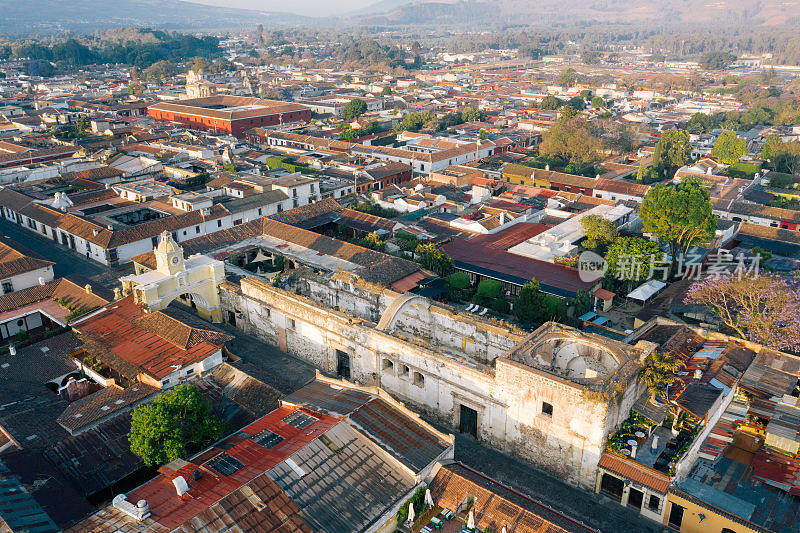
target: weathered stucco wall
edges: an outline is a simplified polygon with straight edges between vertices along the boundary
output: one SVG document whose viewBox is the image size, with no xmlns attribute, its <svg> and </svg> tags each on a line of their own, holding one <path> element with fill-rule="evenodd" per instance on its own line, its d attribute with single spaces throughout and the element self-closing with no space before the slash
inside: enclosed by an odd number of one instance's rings
<svg viewBox="0 0 800 533">
<path fill-rule="evenodd" d="M 522 338 L 496 324 L 482 323 L 472 317 L 461 318 L 446 309 L 411 301 L 398 312 L 394 330 L 380 331 L 374 321 L 367 321 L 320 304 L 318 300 L 288 292 L 257 279 L 244 278 L 239 291 L 223 290 L 221 295 L 223 307 L 236 313 L 239 328 L 278 346 L 331 374 L 337 374 L 338 351 L 349 357 L 351 379 L 367 385 L 378 385 L 420 412 L 433 416 L 459 429 L 462 405 L 477 412 L 477 437 L 491 446 L 517 455 L 587 488 L 594 486 L 596 468 L 607 433 L 619 420 L 635 391 L 626 391 L 619 400 L 585 393 L 583 387 L 499 356 Z M 552 415 L 543 413 L 543 401 L 553 406 Z"/>
</svg>

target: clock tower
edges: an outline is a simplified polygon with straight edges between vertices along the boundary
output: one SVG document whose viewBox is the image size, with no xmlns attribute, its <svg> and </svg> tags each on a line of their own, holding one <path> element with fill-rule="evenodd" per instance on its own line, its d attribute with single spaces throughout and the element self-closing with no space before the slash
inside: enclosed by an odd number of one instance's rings
<svg viewBox="0 0 800 533">
<path fill-rule="evenodd" d="M 174 275 L 185 270 L 183 251 L 182 247 L 175 242 L 172 236 L 169 232 L 165 231 L 160 235 L 159 243 L 154 250 L 154 254 L 156 262 L 156 270 L 168 275 Z"/>
</svg>

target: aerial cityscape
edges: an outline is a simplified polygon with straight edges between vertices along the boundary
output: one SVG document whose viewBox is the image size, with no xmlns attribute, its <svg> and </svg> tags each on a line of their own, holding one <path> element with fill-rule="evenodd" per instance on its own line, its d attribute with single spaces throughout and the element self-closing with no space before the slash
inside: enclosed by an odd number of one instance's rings
<svg viewBox="0 0 800 533">
<path fill-rule="evenodd" d="M 400 533 L 800 533 L 800 1 L 668 0 L 327 0 L 0 0 L 0 397 L 0 533 L 249 533 L 253 532 Z"/>
</svg>

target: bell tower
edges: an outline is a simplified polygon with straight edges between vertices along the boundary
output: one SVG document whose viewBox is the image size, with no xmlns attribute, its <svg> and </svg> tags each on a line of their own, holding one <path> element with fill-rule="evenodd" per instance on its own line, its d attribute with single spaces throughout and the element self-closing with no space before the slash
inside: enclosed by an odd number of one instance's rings
<svg viewBox="0 0 800 533">
<path fill-rule="evenodd" d="M 159 243 L 154 250 L 154 254 L 156 262 L 156 270 L 167 275 L 174 275 L 185 270 L 183 251 L 182 247 L 175 242 L 172 236 L 169 232 L 165 231 L 160 235 Z"/>
</svg>

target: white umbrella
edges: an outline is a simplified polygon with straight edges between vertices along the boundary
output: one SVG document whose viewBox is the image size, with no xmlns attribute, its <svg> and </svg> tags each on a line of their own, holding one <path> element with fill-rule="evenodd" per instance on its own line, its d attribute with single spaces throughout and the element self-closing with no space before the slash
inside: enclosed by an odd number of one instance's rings
<svg viewBox="0 0 800 533">
<path fill-rule="evenodd" d="M 413 505 L 413 502 L 409 502 L 408 511 L 408 518 L 406 522 L 408 524 L 413 524 L 415 517 L 415 513 Z"/>
<path fill-rule="evenodd" d="M 466 524 L 468 529 L 474 529 L 475 527 L 474 511 L 470 510 L 468 517 L 467 524 Z"/>
<path fill-rule="evenodd" d="M 434 504 L 431 493 L 429 488 L 427 489 L 426 490 L 424 500 L 426 505 L 432 508 Z"/>
</svg>

